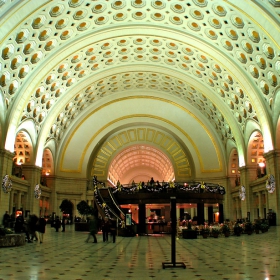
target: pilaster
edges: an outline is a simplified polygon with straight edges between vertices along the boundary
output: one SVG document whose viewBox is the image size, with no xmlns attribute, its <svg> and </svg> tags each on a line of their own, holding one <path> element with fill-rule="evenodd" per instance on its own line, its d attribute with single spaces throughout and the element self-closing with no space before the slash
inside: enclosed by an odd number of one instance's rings
<svg viewBox="0 0 280 280">
<path fill-rule="evenodd" d="M 242 167 L 238 170 L 240 170 L 240 184 L 245 187 L 246 197 L 244 198 L 246 199 L 241 201 L 241 217 L 239 218 L 247 218 L 249 212 L 251 217 L 251 213 L 253 213 L 253 193 L 251 188 L 250 187 L 250 182 L 252 182 L 256 177 L 256 168 L 257 167 L 248 165 L 249 166 Z"/>
<path fill-rule="evenodd" d="M 272 211 L 278 213 L 276 217 L 276 222 L 278 226 L 280 223 L 280 171 L 280 150 L 274 150 L 264 154 L 264 157 L 266 161 L 266 170 L 268 175 L 270 174 L 274 176 L 275 178 L 275 183 L 276 187 L 274 192 L 272 193 L 267 193 L 268 199 L 267 198 L 268 204 L 268 206 L 267 213 L 269 209 L 272 209 Z"/>
<path fill-rule="evenodd" d="M 40 214 L 40 200 L 35 198 L 34 191 L 36 184 L 40 184 L 41 172 L 41 168 L 37 166 L 33 165 L 24 164 L 22 167 L 23 174 L 25 175 L 25 178 L 30 184 L 27 197 L 28 197 L 28 200 L 26 204 L 27 209 L 25 210 L 29 210 L 31 214 L 35 214 L 39 216 Z"/>
<path fill-rule="evenodd" d="M 5 175 L 11 175 L 12 171 L 13 161 L 14 153 L 12 153 L 6 150 L 0 149 L 0 173 L 1 183 L 2 185 L 2 181 Z M 1 187 L 0 194 L 0 216 L 4 214 L 6 212 L 4 211 L 9 211 L 9 214 L 11 214 L 10 204 L 11 196 L 10 192 L 6 193 L 4 193 L 2 189 Z"/>
</svg>

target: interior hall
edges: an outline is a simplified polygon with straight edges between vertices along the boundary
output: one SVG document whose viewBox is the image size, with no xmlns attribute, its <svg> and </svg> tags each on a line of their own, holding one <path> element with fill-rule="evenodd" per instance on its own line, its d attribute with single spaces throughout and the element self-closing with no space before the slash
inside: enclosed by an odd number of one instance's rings
<svg viewBox="0 0 280 280">
<path fill-rule="evenodd" d="M 0 0 L 0 175 L 2 182 L 0 193 L 0 264 L 0 279 L 63 279 L 67 274 L 69 279 L 88 279 L 95 273 L 102 279 L 165 279 L 191 277 L 195 279 L 277 279 L 279 273 L 280 177 L 280 6 L 279 0 L 75 0 Z M 33 215 L 46 221 L 45 242 L 31 240 L 32 233 L 25 227 Z M 177 261 L 186 263 L 186 269 L 162 269 L 162 262 L 172 259 L 169 251 L 173 245 L 176 237 Z M 114 245 L 103 242 L 102 225 L 106 217 L 117 225 L 108 235 L 117 234 Z M 99 222 L 96 234 L 99 244 L 85 244 L 88 232 L 92 232 L 92 218 Z M 269 228 L 267 233 L 247 235 L 249 224 L 264 230 L 265 225 Z M 125 277 L 104 267 L 101 259 L 107 260 L 115 269 L 122 267 Z M 16 218 L 22 216 L 24 232 L 17 236 Z M 225 225 L 229 227 L 230 237 L 224 239 L 223 230 Z M 239 224 L 243 233 L 238 237 L 235 228 Z M 207 228 L 210 236 L 206 240 L 201 236 Z M 56 218 L 62 227 L 55 233 Z M 213 237 L 215 228 L 219 229 L 219 239 Z M 193 240 L 188 240 L 191 231 L 195 231 Z M 201 262 L 207 267 L 207 271 L 201 271 Z M 82 260 L 82 269 L 75 270 Z M 9 241 L 3 241 L 4 236 L 10 236 Z M 236 247 L 241 251 L 238 259 Z M 91 255 L 95 261 L 89 265 Z M 78 256 L 79 247 L 84 251 Z M 259 256 L 251 256 L 257 250 Z M 67 265 L 61 255 L 67 258 Z"/>
</svg>

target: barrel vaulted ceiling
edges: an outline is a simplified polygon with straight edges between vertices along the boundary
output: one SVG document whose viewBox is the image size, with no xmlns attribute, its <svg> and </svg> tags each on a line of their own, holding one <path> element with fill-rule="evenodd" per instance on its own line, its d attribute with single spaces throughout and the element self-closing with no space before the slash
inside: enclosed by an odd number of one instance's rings
<svg viewBox="0 0 280 280">
<path fill-rule="evenodd" d="M 157 151 L 162 151 L 175 168 L 174 175 L 198 176 L 207 171 L 225 173 L 224 164 L 227 159 L 226 147 L 235 147 L 238 152 L 240 166 L 245 164 L 248 135 L 256 129 L 263 134 L 265 152 L 274 148 L 276 139 L 275 133 L 279 114 L 277 103 L 277 90 L 279 95 L 280 54 L 279 1 L 191 0 L 114 0 L 100 1 L 80 0 L 58 1 L 4 1 L 0 2 L 0 28 L 1 56 L 0 60 L 1 122 L 1 147 L 14 152 L 15 138 L 20 131 L 28 134 L 34 147 L 33 162 L 41 167 L 44 148 L 50 148 L 58 171 L 82 174 L 94 173 L 96 169 L 103 177 L 113 165 L 115 174 L 124 174 L 123 168 L 114 161 L 118 153 L 127 154 L 131 145 L 131 156 L 135 158 L 135 150 L 142 146 L 142 153 L 157 158 Z M 150 160 L 147 166 L 158 164 L 157 169 L 170 171 L 161 158 Z M 127 169 L 135 168 L 135 162 L 141 162 L 143 155 L 127 162 Z"/>
</svg>

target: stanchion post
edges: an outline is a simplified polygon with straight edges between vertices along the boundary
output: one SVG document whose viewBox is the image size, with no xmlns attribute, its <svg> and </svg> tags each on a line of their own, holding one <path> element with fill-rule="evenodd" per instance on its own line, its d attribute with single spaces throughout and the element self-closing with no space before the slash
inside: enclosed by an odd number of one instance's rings
<svg viewBox="0 0 280 280">
<path fill-rule="evenodd" d="M 164 269 L 170 267 L 176 268 L 177 267 L 186 268 L 186 265 L 182 262 L 176 262 L 176 241 L 177 229 L 176 224 L 177 226 L 176 209 L 176 197 L 170 197 L 171 213 L 171 232 L 171 262 L 169 263 L 162 263 L 163 270 Z"/>
</svg>

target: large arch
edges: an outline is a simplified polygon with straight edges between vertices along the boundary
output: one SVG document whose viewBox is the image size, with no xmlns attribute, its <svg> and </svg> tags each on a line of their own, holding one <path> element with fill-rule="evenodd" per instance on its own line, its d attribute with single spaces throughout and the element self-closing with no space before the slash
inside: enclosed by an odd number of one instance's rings
<svg viewBox="0 0 280 280">
<path fill-rule="evenodd" d="M 16 190 L 29 190 L 29 182 L 38 181 L 42 167 L 46 174 L 45 158 L 51 159 L 50 155 L 44 156 L 44 151 L 51 151 L 53 165 L 49 184 L 52 188 L 43 190 L 44 199 L 51 201 L 50 208 L 57 212 L 57 203 L 61 198 L 73 196 L 78 200 L 85 197 L 91 202 L 92 195 L 87 187 L 91 177 L 97 169 L 105 180 L 110 166 L 118 154 L 134 145 L 144 145 L 160 151 L 168 158 L 174 167 L 175 178 L 189 178 L 200 181 L 207 179 L 226 186 L 228 191 L 225 202 L 229 214 L 232 205 L 236 205 L 238 214 L 256 206 L 248 200 L 242 205 L 231 200 L 238 198 L 238 188 L 230 188 L 233 175 L 229 161 L 234 159 L 239 164 L 239 168 L 234 165 L 234 171 L 239 173 L 253 193 L 265 192 L 265 177 L 255 180 L 252 160 L 254 146 L 251 136 L 256 132 L 263 136 L 262 149 L 263 156 L 272 171 L 278 162 L 279 138 L 279 87 L 280 83 L 279 40 L 280 28 L 277 1 L 194 0 L 168 1 L 123 0 L 101 1 L 60 0 L 54 1 L 43 0 L 39 1 L 0 1 L 1 50 L 0 55 L 0 84 L 1 88 L 0 123 L 2 173 L 11 167 L 17 134 L 23 132 L 30 136 L 33 147 L 32 156 L 26 170 L 29 177 L 24 183 L 17 179 Z M 270 207 L 279 212 L 279 192 L 275 191 L 276 199 L 266 198 L 266 208 Z M 137 131 L 148 131 L 144 139 L 138 138 Z M 0 195 L 1 207 L 6 207 L 9 203 Z M 273 171 L 278 182 L 280 176 Z M 231 154 L 238 155 L 238 160 Z M 250 209 L 254 214 L 256 209 Z"/>
</svg>

